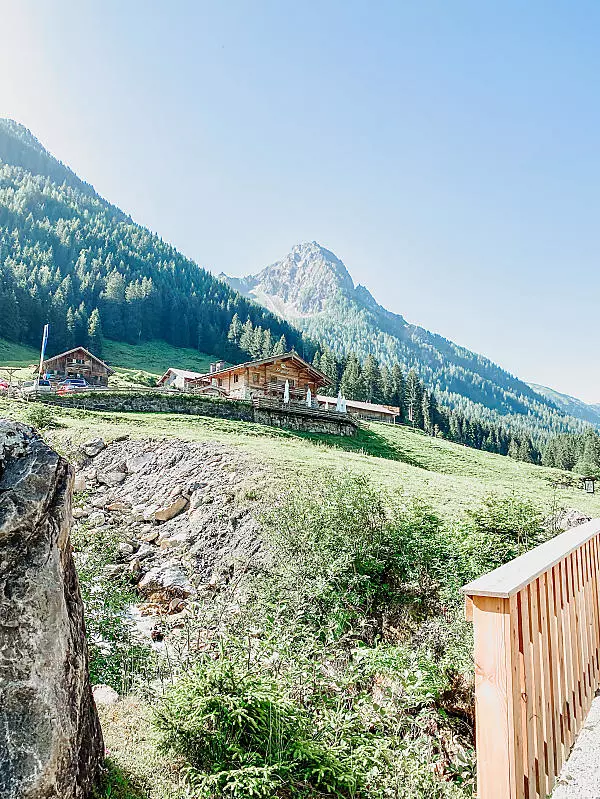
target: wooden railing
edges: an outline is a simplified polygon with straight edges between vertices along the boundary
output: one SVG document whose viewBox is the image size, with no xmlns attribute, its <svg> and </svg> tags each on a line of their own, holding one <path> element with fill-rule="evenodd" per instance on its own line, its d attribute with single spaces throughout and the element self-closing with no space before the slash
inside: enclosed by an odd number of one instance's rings
<svg viewBox="0 0 600 799">
<path fill-rule="evenodd" d="M 478 799 L 544 799 L 552 792 L 557 777 L 583 724 L 600 681 L 600 518 L 562 534 L 464 587 L 467 618 L 473 620 L 475 645 L 475 684 Z"/>
</svg>

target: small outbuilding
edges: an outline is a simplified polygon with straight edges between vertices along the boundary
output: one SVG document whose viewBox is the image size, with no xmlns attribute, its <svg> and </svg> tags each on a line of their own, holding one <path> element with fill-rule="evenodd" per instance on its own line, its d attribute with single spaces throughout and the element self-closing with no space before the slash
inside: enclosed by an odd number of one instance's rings
<svg viewBox="0 0 600 799">
<path fill-rule="evenodd" d="M 161 378 L 157 381 L 157 385 L 167 388 L 175 388 L 181 390 L 185 390 L 202 376 L 202 373 L 195 372 L 176 368 L 169 368 Z"/>
<path fill-rule="evenodd" d="M 84 347 L 77 347 L 44 360 L 42 366 L 41 373 L 49 379 L 58 381 L 70 378 L 84 378 L 89 385 L 107 386 L 109 375 L 114 374 L 114 370 L 103 361 Z"/>
<path fill-rule="evenodd" d="M 351 415 L 362 420 L 369 421 L 385 422 L 394 424 L 400 413 L 399 407 L 390 406 L 374 403 L 350 400 L 345 400 L 346 411 Z M 335 410 L 337 402 L 337 398 L 318 394 L 317 399 L 318 406 L 326 410 Z"/>
</svg>

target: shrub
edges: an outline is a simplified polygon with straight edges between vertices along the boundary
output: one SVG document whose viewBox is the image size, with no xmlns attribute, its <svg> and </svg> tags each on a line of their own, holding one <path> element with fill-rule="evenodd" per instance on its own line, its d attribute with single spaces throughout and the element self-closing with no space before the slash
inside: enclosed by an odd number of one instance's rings
<svg viewBox="0 0 600 799">
<path fill-rule="evenodd" d="M 156 714 L 156 724 L 162 735 L 162 747 L 180 756 L 185 761 L 187 781 L 203 796 L 246 797 L 273 797 L 282 791 L 287 795 L 307 795 L 314 791 L 325 796 L 348 796 L 355 792 L 358 783 L 352 770 L 316 738 L 309 714 L 282 694 L 272 678 L 244 670 L 224 656 L 215 661 L 206 660 L 191 674 L 185 676 L 167 693 Z"/>
<path fill-rule="evenodd" d="M 405 504 L 372 487 L 363 477 L 347 477 L 293 490 L 263 517 L 263 526 L 273 548 L 273 562 L 277 565 L 271 576 L 271 585 L 282 602 L 295 593 L 295 603 L 303 607 L 307 620 L 312 616 L 313 626 L 323 634 L 338 636 L 360 627 L 368 638 L 368 626 L 381 633 L 384 617 L 403 607 L 425 610 L 437 597 L 436 585 L 448 567 L 449 553 L 439 518 L 423 503 L 415 500 Z"/>
<path fill-rule="evenodd" d="M 479 507 L 468 512 L 466 523 L 461 531 L 462 539 L 461 547 L 465 582 L 494 569 L 545 541 L 550 536 L 544 526 L 543 515 L 535 503 L 512 496 L 504 497 L 490 495 L 484 499 Z"/>
<path fill-rule="evenodd" d="M 24 412 L 24 420 L 33 427 L 39 430 L 50 429 L 55 429 L 62 426 L 54 414 L 51 408 L 41 403 L 34 403 Z"/>
</svg>

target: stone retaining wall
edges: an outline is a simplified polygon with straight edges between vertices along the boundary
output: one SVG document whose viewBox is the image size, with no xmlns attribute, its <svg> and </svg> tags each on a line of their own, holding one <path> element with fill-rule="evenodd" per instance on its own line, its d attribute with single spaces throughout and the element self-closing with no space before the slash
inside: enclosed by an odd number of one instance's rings
<svg viewBox="0 0 600 799">
<path fill-rule="evenodd" d="M 205 416 L 258 423 L 303 432 L 329 435 L 354 436 L 359 425 L 353 419 L 319 410 L 299 408 L 255 407 L 247 401 L 203 397 L 192 394 L 185 394 L 150 392 L 99 392 L 85 392 L 62 395 L 40 395 L 39 400 L 47 404 L 97 411 L 150 413 L 167 413 Z"/>
</svg>

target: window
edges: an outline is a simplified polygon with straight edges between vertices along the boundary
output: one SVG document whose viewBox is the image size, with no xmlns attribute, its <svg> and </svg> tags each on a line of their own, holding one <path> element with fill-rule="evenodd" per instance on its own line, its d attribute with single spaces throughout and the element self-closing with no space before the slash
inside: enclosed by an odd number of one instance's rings
<svg viewBox="0 0 600 799">
<path fill-rule="evenodd" d="M 223 384 L 222 378 L 218 378 L 218 385 L 220 388 Z"/>
<path fill-rule="evenodd" d="M 239 376 L 238 374 L 234 374 L 233 378 L 233 382 L 236 383 L 240 382 L 239 381 Z"/>
<path fill-rule="evenodd" d="M 288 380 L 290 387 L 294 387 L 295 385 L 295 381 L 294 379 L 290 379 Z"/>
<path fill-rule="evenodd" d="M 252 376 L 252 382 L 256 384 L 258 384 L 260 380 L 260 376 L 259 373 L 253 373 Z"/>
</svg>

